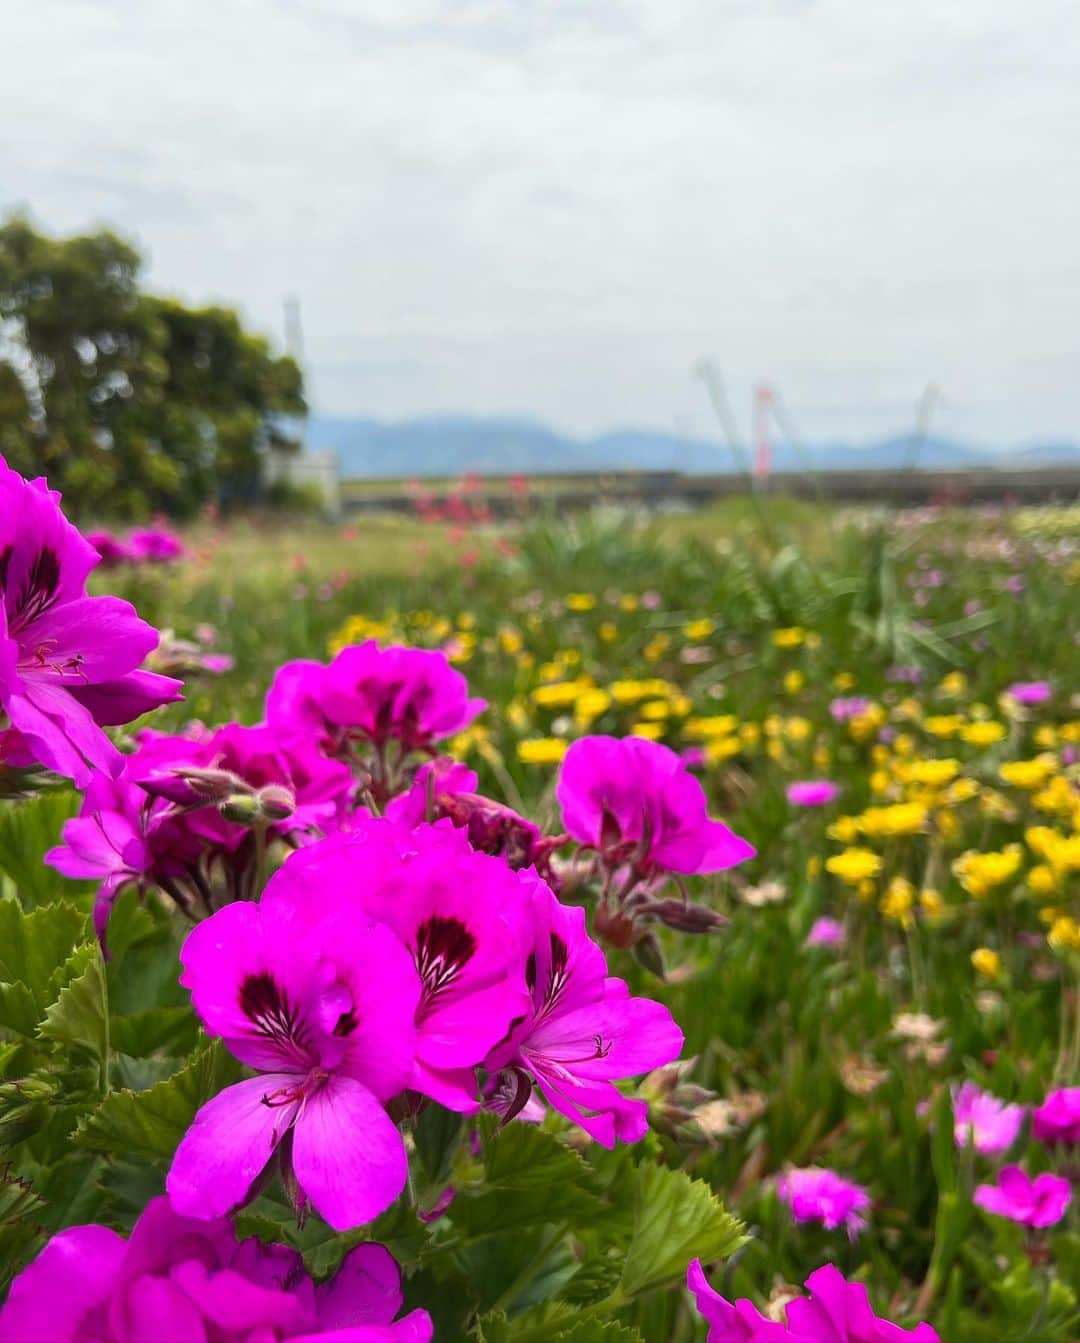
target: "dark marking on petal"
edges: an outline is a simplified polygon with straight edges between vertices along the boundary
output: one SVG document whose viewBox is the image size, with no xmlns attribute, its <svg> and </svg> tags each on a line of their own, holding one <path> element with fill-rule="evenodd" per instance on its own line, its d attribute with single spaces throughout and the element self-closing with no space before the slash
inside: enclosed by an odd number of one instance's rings
<svg viewBox="0 0 1080 1343">
<path fill-rule="evenodd" d="M 426 1005 L 430 1007 L 435 998 L 450 988 L 475 953 L 477 945 L 475 937 L 462 921 L 456 918 L 433 915 L 418 926 L 416 933 L 415 960 L 425 991 Z"/>
<path fill-rule="evenodd" d="M 252 1023 L 256 1034 L 286 1050 L 292 1045 L 304 1050 L 306 1046 L 306 1032 L 297 1012 L 269 973 L 248 975 L 239 988 L 239 1006 Z"/>
</svg>

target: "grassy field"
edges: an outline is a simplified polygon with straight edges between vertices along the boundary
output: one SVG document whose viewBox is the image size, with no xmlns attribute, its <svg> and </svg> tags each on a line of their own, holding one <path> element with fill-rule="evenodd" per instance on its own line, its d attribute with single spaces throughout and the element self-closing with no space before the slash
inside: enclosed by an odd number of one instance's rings
<svg viewBox="0 0 1080 1343">
<path fill-rule="evenodd" d="M 655 1147 L 711 1184 L 752 1229 L 752 1241 L 726 1273 L 729 1290 L 762 1301 L 828 1259 L 872 1282 L 875 1300 L 898 1315 L 934 1319 L 949 1340 L 1077 1336 L 1077 1215 L 1036 1234 L 972 1207 L 971 1192 L 1001 1162 L 956 1146 L 947 1132 L 949 1087 L 972 1080 L 1007 1102 L 1038 1103 L 1052 1084 L 1080 1082 L 1076 847 L 1080 574 L 1074 516 L 1051 514 L 912 515 L 898 520 L 775 503 L 764 522 L 744 503 L 725 503 L 704 514 L 641 522 L 612 513 L 463 536 L 405 520 L 373 521 L 341 530 L 240 528 L 192 537 L 195 558 L 174 570 L 143 572 L 123 588 L 152 620 L 236 657 L 233 672 L 200 679 L 173 718 L 255 721 L 272 670 L 288 657 L 319 657 L 365 636 L 445 648 L 492 708 L 453 748 L 479 770 L 483 788 L 556 825 L 552 788 L 565 742 L 584 733 L 642 734 L 690 754 L 718 813 L 756 845 L 759 857 L 734 875 L 691 883 L 732 922 L 720 935 L 695 939 L 664 932 L 665 981 L 616 951 L 617 971 L 668 1002 L 686 1031 L 696 1106 L 656 1092 Z M 794 1225 L 776 1193 L 776 1175 L 790 1165 L 826 1164 L 866 1187 L 874 1203 L 861 1236 Z M 648 1339 L 695 1337 L 686 1311 L 671 1296 L 639 1304 L 636 1322 Z M 784 794 L 791 781 L 823 777 L 840 785 L 839 801 L 820 811 L 791 807 Z M 1047 703 L 1026 709 L 1004 697 L 1012 683 L 1045 680 L 1053 687 Z M 831 949 L 807 947 L 809 929 L 824 916 L 841 925 L 843 943 Z M 1016 1144 L 1030 1170 L 1053 1167 L 1059 1156 L 1023 1138 Z"/>
</svg>

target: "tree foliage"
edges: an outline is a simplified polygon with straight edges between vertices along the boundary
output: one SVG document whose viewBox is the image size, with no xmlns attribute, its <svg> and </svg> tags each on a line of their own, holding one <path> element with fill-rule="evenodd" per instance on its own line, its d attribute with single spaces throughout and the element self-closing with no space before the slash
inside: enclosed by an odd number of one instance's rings
<svg viewBox="0 0 1080 1343">
<path fill-rule="evenodd" d="M 177 300 L 145 293 L 140 282 L 142 259 L 135 247 L 109 231 L 67 238 L 44 236 L 25 218 L 17 215 L 0 226 L 0 452 L 13 467 L 31 476 L 45 473 L 75 513 L 139 517 L 157 511 L 184 516 L 215 497 L 226 504 L 250 501 L 257 489 L 261 456 L 272 443 L 288 444 L 282 422 L 305 411 L 301 371 L 291 358 L 274 356 L 266 339 L 246 331 L 235 311 L 221 307 L 189 308 Z"/>
</svg>

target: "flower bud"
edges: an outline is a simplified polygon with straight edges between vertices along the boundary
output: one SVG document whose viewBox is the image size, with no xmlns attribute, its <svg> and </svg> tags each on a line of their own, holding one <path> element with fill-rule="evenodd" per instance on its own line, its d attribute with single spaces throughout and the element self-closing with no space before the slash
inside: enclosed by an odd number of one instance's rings
<svg viewBox="0 0 1080 1343">
<path fill-rule="evenodd" d="M 296 799 L 292 791 L 283 785 L 270 784 L 260 789 L 256 795 L 262 817 L 271 822 L 286 820 L 296 811 Z"/>
</svg>

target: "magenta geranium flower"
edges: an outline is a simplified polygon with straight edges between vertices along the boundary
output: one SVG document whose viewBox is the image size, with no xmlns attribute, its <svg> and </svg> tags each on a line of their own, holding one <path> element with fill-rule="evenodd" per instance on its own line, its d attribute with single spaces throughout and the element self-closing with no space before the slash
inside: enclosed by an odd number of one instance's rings
<svg viewBox="0 0 1080 1343">
<path fill-rule="evenodd" d="M 361 925 L 374 919 L 392 930 L 411 955 L 422 987 L 416 1007 L 414 1057 L 409 1086 L 458 1111 L 478 1106 L 476 1067 L 509 1031 L 512 1021 L 525 1017 L 531 1000 L 525 983 L 525 948 L 529 886 L 500 860 L 474 851 L 461 831 L 446 823 L 412 829 L 388 820 L 364 820 L 354 831 L 321 843 L 293 857 L 269 882 L 262 903 L 291 902 L 311 917 L 342 915 Z"/>
<path fill-rule="evenodd" d="M 38 1256 L 15 1280 L 0 1314 L 0 1337 L 7 1343 L 130 1343 L 177 1343 L 181 1340 L 248 1343 L 292 1340 L 299 1343 L 429 1343 L 433 1326 L 427 1313 L 418 1309 L 394 1322 L 403 1304 L 400 1269 L 385 1247 L 368 1242 L 349 1251 L 333 1277 L 317 1287 L 308 1275 L 299 1252 L 279 1244 L 263 1244 L 253 1238 L 239 1242 L 227 1219 L 200 1221 L 180 1216 L 163 1196 L 148 1204 L 127 1240 L 111 1229 L 95 1225 L 72 1227 L 53 1237 Z"/>
<path fill-rule="evenodd" d="M 863 696 L 836 697 L 830 702 L 829 709 L 831 717 L 838 722 L 847 722 L 854 718 L 860 717 L 868 711 L 873 702 L 869 697 Z"/>
<path fill-rule="evenodd" d="M 861 1214 L 872 1205 L 869 1195 L 863 1187 L 826 1168 L 791 1168 L 777 1180 L 777 1190 L 780 1197 L 788 1206 L 795 1221 L 799 1223 L 818 1221 L 828 1230 L 843 1227 L 852 1241 L 866 1227 L 866 1220 Z"/>
<path fill-rule="evenodd" d="M 792 782 L 786 789 L 786 798 L 791 805 L 802 807 L 821 807 L 829 804 L 839 796 L 840 788 L 836 783 L 823 779 Z"/>
<path fill-rule="evenodd" d="M 575 840 L 597 850 L 610 865 L 631 864 L 643 880 L 664 872 L 703 873 L 726 869 L 755 856 L 754 848 L 720 822 L 708 818 L 705 792 L 677 753 L 658 743 L 635 737 L 588 736 L 572 743 L 563 761 L 556 790 L 566 829 Z"/>
<path fill-rule="evenodd" d="M 1054 1225 L 1063 1218 L 1071 1200 L 1071 1187 L 1068 1180 L 1046 1172 L 1032 1178 L 1017 1165 L 1007 1165 L 999 1171 L 997 1184 L 984 1184 L 977 1187 L 974 1194 L 974 1203 L 988 1212 L 1032 1228 L 1042 1228 Z"/>
<path fill-rule="evenodd" d="M 554 890 L 558 888 L 551 866 L 551 854 L 566 841 L 566 836 L 545 837 L 539 827 L 509 807 L 477 792 L 479 776 L 464 764 L 445 757 L 440 757 L 421 765 L 409 790 L 388 802 L 385 815 L 413 827 L 425 822 L 445 819 L 464 831 L 475 850 L 500 857 L 515 871 L 532 866 Z"/>
<path fill-rule="evenodd" d="M 43 480 L 27 482 L 0 461 L 0 706 L 40 763 L 72 778 L 79 787 L 86 787 L 96 769 L 115 775 L 122 766 L 122 758 L 100 727 L 126 723 L 150 709 L 179 698 L 180 682 L 137 669 L 158 641 L 158 632 L 138 617 L 132 605 L 117 598 L 86 596 L 86 577 L 100 560 L 96 551 L 63 516 L 57 492 L 48 490 Z"/>
<path fill-rule="evenodd" d="M 160 524 L 152 527 L 134 530 L 128 539 L 127 548 L 130 558 L 137 563 L 167 563 L 182 559 L 188 552 L 182 540 L 173 532 Z"/>
<path fill-rule="evenodd" d="M 835 948 L 843 946 L 846 940 L 846 936 L 843 924 L 831 917 L 825 916 L 816 919 L 808 933 L 804 943 L 804 947 L 811 948 L 818 947 Z"/>
<path fill-rule="evenodd" d="M 103 529 L 86 533 L 86 539 L 98 553 L 103 568 L 112 568 L 128 562 L 132 559 L 131 553 L 126 543 L 112 532 Z"/>
<path fill-rule="evenodd" d="M 1019 704 L 1029 706 L 1042 704 L 1048 701 L 1053 695 L 1053 685 L 1047 681 L 1036 681 L 1034 682 L 1020 682 L 1014 683 L 1007 687 L 1005 694 Z"/>
<path fill-rule="evenodd" d="M 407 1160 L 401 1137 L 383 1105 L 410 1083 L 415 1049 L 415 1016 L 422 987 L 410 954 L 389 928 L 348 912 L 320 917 L 290 900 L 234 903 L 195 927 L 183 946 L 181 983 L 191 990 L 193 1005 L 208 1031 L 259 1075 L 229 1087 L 204 1105 L 177 1149 L 166 1185 L 178 1213 L 201 1218 L 217 1217 L 240 1205 L 275 1154 L 295 1179 L 306 1198 L 335 1230 L 349 1229 L 374 1218 L 398 1196 L 407 1176 Z"/>
<path fill-rule="evenodd" d="M 650 999 L 631 997 L 625 982 L 608 976 L 603 951 L 587 936 L 584 909 L 563 907 L 541 880 L 522 874 L 529 887 L 531 923 L 525 974 L 532 1000 L 528 1012 L 514 1026 L 508 1039 L 493 1050 L 486 1064 L 492 1073 L 507 1072 L 513 1082 L 516 1098 L 505 1110 L 516 1114 L 530 1097 L 532 1082 L 552 1106 L 608 1148 L 618 1139 L 633 1141 L 643 1137 L 647 1127 L 646 1102 L 625 1098 L 613 1084 L 668 1064 L 678 1057 L 684 1037 L 665 1006 Z"/>
<path fill-rule="evenodd" d="M 972 1143 L 978 1153 L 985 1155 L 995 1155 L 1007 1150 L 1015 1140 L 1024 1119 L 1025 1107 L 1015 1104 L 1007 1104 L 970 1081 L 964 1083 L 953 1096 L 954 1131 L 956 1144 L 962 1148 Z"/>
<path fill-rule="evenodd" d="M 1064 1087 L 1049 1093 L 1043 1103 L 1033 1111 L 1033 1135 L 1036 1140 L 1047 1145 L 1080 1145 L 1080 1087 Z"/>
<path fill-rule="evenodd" d="M 200 844 L 173 815 L 169 801 L 150 797 L 133 778 L 129 768 L 114 780 L 103 774 L 92 779 L 85 792 L 79 816 L 65 822 L 62 832 L 63 843 L 45 854 L 45 861 L 68 878 L 99 881 L 94 907 L 94 925 L 102 943 L 115 899 L 130 886 L 145 889 L 180 876 L 198 857 Z"/>
<path fill-rule="evenodd" d="M 469 697 L 466 679 L 441 652 L 397 646 L 381 649 L 375 640 L 344 648 L 328 666 L 322 679 L 320 699 L 326 718 L 369 741 L 378 750 L 396 741 L 404 752 L 428 750 L 435 743 L 463 729 L 487 707 L 486 701 Z"/>
<path fill-rule="evenodd" d="M 805 1284 L 810 1295 L 789 1302 L 786 1307 L 787 1324 L 766 1319 L 748 1299 L 728 1302 L 709 1285 L 699 1259 L 689 1265 L 687 1281 L 700 1314 L 709 1324 L 708 1343 L 941 1343 L 938 1333 L 926 1322 L 909 1331 L 874 1314 L 864 1285 L 847 1281 L 834 1265 L 826 1265 L 810 1275 Z"/>
</svg>

